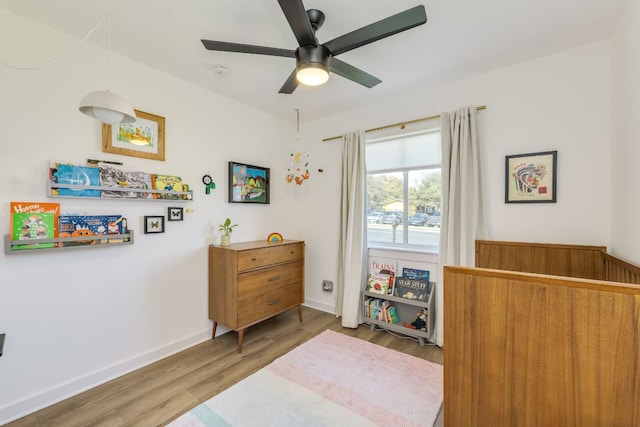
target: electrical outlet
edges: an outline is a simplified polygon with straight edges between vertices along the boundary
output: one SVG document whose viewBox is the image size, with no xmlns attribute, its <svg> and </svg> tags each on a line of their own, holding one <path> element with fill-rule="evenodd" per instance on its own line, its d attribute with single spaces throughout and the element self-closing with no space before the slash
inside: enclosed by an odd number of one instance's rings
<svg viewBox="0 0 640 427">
<path fill-rule="evenodd" d="M 322 283 L 322 289 L 323 291 L 332 292 L 333 288 L 333 282 L 329 280 L 323 280 Z"/>
</svg>

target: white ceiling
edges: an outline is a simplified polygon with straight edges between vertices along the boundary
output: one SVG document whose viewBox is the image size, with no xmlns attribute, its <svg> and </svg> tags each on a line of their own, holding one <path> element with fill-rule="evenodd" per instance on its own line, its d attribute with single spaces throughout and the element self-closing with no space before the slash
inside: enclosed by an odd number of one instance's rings
<svg viewBox="0 0 640 427">
<path fill-rule="evenodd" d="M 269 56 L 206 51 L 199 39 L 207 39 L 282 48 L 295 50 L 297 42 L 276 0 L 111 0 L 111 50 L 193 83 L 294 122 L 298 108 L 303 122 L 355 108 L 359 105 L 444 83 L 607 38 L 611 35 L 628 0 L 304 0 L 305 7 L 319 9 L 325 13 L 326 21 L 316 35 L 321 43 L 422 3 L 426 7 L 428 22 L 423 25 L 343 54 L 338 58 L 381 79 L 383 83 L 369 89 L 334 74 L 326 85 L 315 87 L 299 87 L 292 95 L 278 94 L 280 88 L 295 66 L 295 59 Z M 0 0 L 0 7 L 83 39 L 102 17 L 109 0 Z M 89 42 L 107 47 L 107 17 L 90 38 Z M 217 64 L 229 69 L 228 75 L 218 75 L 213 71 Z"/>
</svg>

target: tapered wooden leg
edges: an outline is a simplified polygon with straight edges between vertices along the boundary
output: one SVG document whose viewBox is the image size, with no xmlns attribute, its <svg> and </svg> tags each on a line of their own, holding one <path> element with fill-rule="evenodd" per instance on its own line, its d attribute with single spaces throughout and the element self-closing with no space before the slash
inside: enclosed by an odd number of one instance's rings
<svg viewBox="0 0 640 427">
<path fill-rule="evenodd" d="M 299 321 L 302 322 L 302 312 L 301 305 L 299 305 L 298 308 Z"/>
<path fill-rule="evenodd" d="M 215 338 L 217 326 L 217 322 L 214 321 L 213 323 L 212 336 L 212 341 Z"/>
<path fill-rule="evenodd" d="M 238 331 L 238 353 L 242 353 L 243 338 L 245 330 L 246 329 L 241 329 L 243 330 Z"/>
</svg>

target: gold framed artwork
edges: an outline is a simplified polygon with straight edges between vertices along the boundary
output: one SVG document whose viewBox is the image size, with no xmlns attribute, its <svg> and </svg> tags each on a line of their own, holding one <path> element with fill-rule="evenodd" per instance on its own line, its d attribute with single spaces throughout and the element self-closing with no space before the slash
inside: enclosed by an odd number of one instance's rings
<svg viewBox="0 0 640 427">
<path fill-rule="evenodd" d="M 105 152 L 162 161 L 165 161 L 165 118 L 160 116 L 138 110 L 134 110 L 138 119 L 133 123 L 122 123 L 115 125 L 103 124 L 102 129 L 102 151 Z"/>
</svg>

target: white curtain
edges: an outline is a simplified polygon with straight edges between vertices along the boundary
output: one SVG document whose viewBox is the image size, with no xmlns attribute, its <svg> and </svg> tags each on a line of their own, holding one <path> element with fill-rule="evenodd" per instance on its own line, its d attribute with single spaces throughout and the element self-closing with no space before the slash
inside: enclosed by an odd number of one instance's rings
<svg viewBox="0 0 640 427">
<path fill-rule="evenodd" d="M 442 266 L 449 265 L 474 266 L 475 253 L 475 239 L 485 239 L 486 229 L 484 215 L 482 178 L 476 116 L 477 112 L 475 107 L 469 106 L 450 113 L 441 113 L 442 169 L 442 192 L 439 267 L 440 278 L 436 296 L 437 306 L 437 343 L 443 345 L 443 305 Z"/>
<path fill-rule="evenodd" d="M 359 325 L 361 316 L 361 291 L 366 275 L 367 244 L 365 216 L 366 204 L 365 135 L 363 131 L 357 131 L 343 135 L 341 207 L 338 264 L 338 270 L 336 314 L 342 318 L 342 327 L 355 328 Z"/>
</svg>

